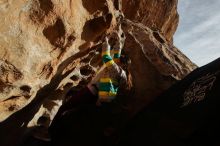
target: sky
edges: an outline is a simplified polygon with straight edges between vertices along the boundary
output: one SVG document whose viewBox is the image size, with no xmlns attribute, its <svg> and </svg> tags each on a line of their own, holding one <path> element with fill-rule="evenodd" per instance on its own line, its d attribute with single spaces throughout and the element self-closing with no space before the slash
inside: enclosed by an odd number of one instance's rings
<svg viewBox="0 0 220 146">
<path fill-rule="evenodd" d="M 204 65 L 220 57 L 220 0 L 179 0 L 178 7 L 178 11 L 180 16 L 180 20 L 179 25 L 176 32 L 174 36 L 174 44 L 188 57 L 195 63 L 199 66 Z"/>
</svg>

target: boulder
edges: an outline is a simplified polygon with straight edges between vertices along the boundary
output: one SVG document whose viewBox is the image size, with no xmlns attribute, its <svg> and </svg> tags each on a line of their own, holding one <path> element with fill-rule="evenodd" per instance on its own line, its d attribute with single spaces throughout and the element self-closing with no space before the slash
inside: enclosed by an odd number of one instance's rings
<svg viewBox="0 0 220 146">
<path fill-rule="evenodd" d="M 121 24 L 127 39 L 124 52 L 131 60 L 130 70 L 132 77 L 133 85 L 131 97 L 123 103 L 127 108 L 131 117 L 143 107 L 149 104 L 158 95 L 177 81 L 181 79 L 197 67 L 172 44 L 172 37 L 178 25 L 177 0 L 172 0 L 168 1 L 160 0 L 156 1 L 148 0 L 129 1 L 125 0 L 67 0 L 63 1 L 55 0 L 0 0 L 0 98 L 0 129 L 1 145 L 15 145 L 27 130 L 39 125 L 42 118 L 45 119 L 45 123 L 48 127 L 62 104 L 66 94 L 71 88 L 80 88 L 86 85 L 100 68 L 102 64 L 101 62 L 100 47 L 103 37 L 107 34 L 117 30 L 117 26 Z M 119 15 L 124 15 L 125 19 L 120 23 Z"/>
<path fill-rule="evenodd" d="M 178 82 L 160 95 L 157 99 L 138 113 L 126 126 L 121 134 L 120 141 L 118 146 L 125 145 L 131 146 L 136 145 L 144 145 L 163 146 L 167 145 L 174 146 L 180 145 L 183 146 L 187 146 L 191 145 L 200 146 L 219 145 L 218 134 L 220 129 L 218 116 L 220 112 L 219 106 L 220 104 L 219 96 L 220 94 L 219 88 L 220 82 L 220 58 L 210 63 L 197 69 L 192 72 L 182 80 Z"/>
</svg>

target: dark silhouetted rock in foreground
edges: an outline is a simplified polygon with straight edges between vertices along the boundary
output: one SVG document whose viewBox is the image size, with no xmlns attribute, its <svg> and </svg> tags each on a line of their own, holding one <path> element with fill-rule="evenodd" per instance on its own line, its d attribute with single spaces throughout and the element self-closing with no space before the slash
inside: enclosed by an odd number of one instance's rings
<svg viewBox="0 0 220 146">
<path fill-rule="evenodd" d="M 220 144 L 219 138 L 220 124 L 219 126 L 220 102 L 220 58 L 215 61 L 203 67 L 199 68 L 194 71 L 181 81 L 180 81 L 165 92 L 150 106 L 141 111 L 129 124 L 125 129 L 123 133 L 123 137 L 120 142 L 120 146 L 124 145 L 129 146 L 147 146 L 145 145 L 154 146 L 216 146 Z"/>
</svg>

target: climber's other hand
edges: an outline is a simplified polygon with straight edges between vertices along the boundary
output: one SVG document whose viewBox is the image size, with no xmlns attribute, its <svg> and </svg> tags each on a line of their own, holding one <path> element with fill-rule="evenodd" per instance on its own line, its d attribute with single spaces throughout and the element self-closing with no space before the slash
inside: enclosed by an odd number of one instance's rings
<svg viewBox="0 0 220 146">
<path fill-rule="evenodd" d="M 110 46 L 108 41 L 108 37 L 105 37 L 105 39 L 102 45 L 102 51 L 105 51 L 110 50 Z"/>
</svg>

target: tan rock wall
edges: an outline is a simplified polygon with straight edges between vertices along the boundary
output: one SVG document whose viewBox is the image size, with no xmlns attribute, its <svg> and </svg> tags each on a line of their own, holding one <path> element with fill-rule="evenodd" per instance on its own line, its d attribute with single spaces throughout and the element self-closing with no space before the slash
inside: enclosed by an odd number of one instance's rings
<svg viewBox="0 0 220 146">
<path fill-rule="evenodd" d="M 121 2 L 118 0 L 0 0 L 0 122 L 0 137 L 2 138 L 1 145 L 14 145 L 26 130 L 39 124 L 38 121 L 41 117 L 46 115 L 50 123 L 62 103 L 66 93 L 72 87 L 80 87 L 86 85 L 101 65 L 100 46 L 101 40 L 105 33 L 112 32 L 117 24 L 116 18 L 121 8 L 126 18 L 132 21 L 124 20 L 123 29 L 127 37 L 124 51 L 132 61 L 130 66 L 134 87 L 134 91 L 131 98 L 125 102 L 129 108 L 130 115 L 133 115 L 144 106 L 148 104 L 158 95 L 177 81 L 181 79 L 196 67 L 192 62 L 173 46 L 172 42 L 172 38 L 178 24 L 177 4 L 177 0 L 122 0 Z M 9 132 L 6 136 L 5 131 Z"/>
<path fill-rule="evenodd" d="M 160 33 L 164 35 L 164 36 L 167 40 L 172 42 L 172 39 L 175 32 L 177 28 L 179 20 L 179 16 L 177 12 L 177 6 L 178 0 L 123 0 L 123 9 L 125 16 L 129 19 L 133 21 L 139 22 L 145 25 L 151 29 L 156 31 L 160 31 Z"/>
<path fill-rule="evenodd" d="M 0 10 L 1 17 L 0 18 L 0 45 L 0 68 L 1 66 L 0 75 L 0 85 L 1 89 L 0 96 L 0 101 L 4 101 L 15 96 L 18 98 L 24 96 L 28 97 L 27 102 L 33 99 L 38 90 L 48 84 L 55 75 L 62 71 L 57 69 L 60 64 L 64 62 L 63 66 L 67 66 L 75 61 L 80 59 L 88 54 L 79 55 L 91 46 L 92 42 L 97 43 L 96 40 L 107 28 L 112 27 L 114 23 L 112 14 L 110 12 L 114 10 L 113 5 L 110 0 L 107 4 L 105 0 L 101 1 L 71 0 L 62 1 L 56 0 L 3 0 L 0 4 L 1 9 Z M 75 57 L 67 63 L 65 65 L 65 60 L 77 53 L 80 57 Z M 84 64 L 78 64 L 76 63 L 67 69 L 72 70 L 78 66 L 78 68 Z M 28 86 L 29 90 L 28 96 L 26 91 L 22 90 L 22 86 Z M 4 117 L 0 116 L 1 121 Z"/>
</svg>

